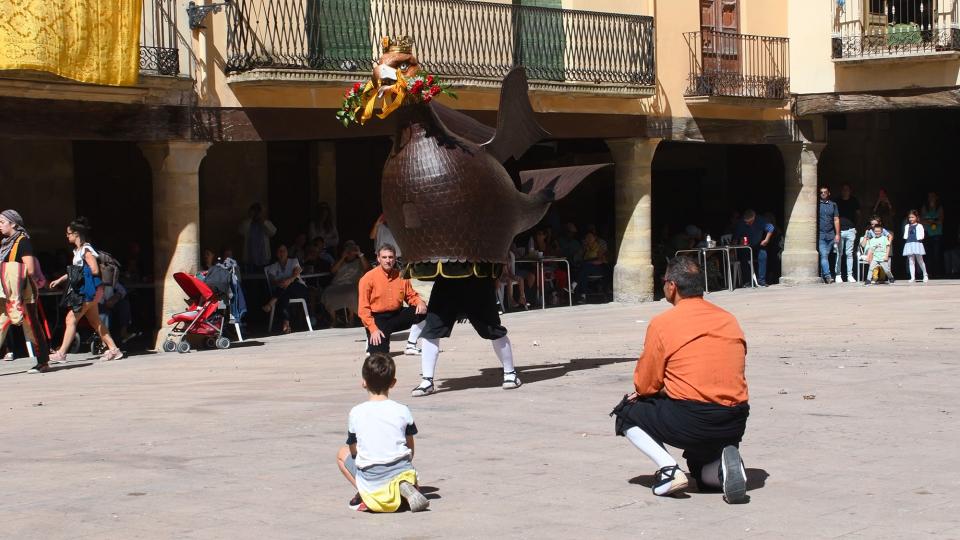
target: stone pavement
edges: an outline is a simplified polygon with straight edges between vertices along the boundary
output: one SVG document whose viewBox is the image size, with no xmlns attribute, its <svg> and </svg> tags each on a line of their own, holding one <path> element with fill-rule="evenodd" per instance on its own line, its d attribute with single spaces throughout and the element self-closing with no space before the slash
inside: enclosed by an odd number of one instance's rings
<svg viewBox="0 0 960 540">
<path fill-rule="evenodd" d="M 607 414 L 629 387 L 647 320 L 668 307 L 665 303 L 574 307 L 505 316 L 525 387 L 503 392 L 493 351 L 466 326 L 457 326 L 452 339 L 443 341 L 438 375 L 442 392 L 425 398 L 408 397 L 418 378 L 419 359 L 400 355 L 396 398 L 411 407 L 419 428 L 415 462 L 432 503 L 429 513 L 378 515 L 350 512 L 345 505 L 354 492 L 337 471 L 333 457 L 344 440 L 347 412 L 365 398 L 359 380 L 363 343 L 361 329 L 300 333 L 241 344 L 230 350 L 143 355 L 108 363 L 79 358 L 50 374 L 26 375 L 27 360 L 0 365 L 0 486 L 0 538 L 491 538 L 607 537 L 694 538 L 902 538 L 913 535 L 960 539 L 957 385 L 960 369 L 955 343 L 960 323 L 960 282 L 934 282 L 927 285 L 774 287 L 708 295 L 740 318 L 749 342 L 748 367 L 752 412 L 742 450 L 750 479 L 750 504 L 727 506 L 718 494 L 689 493 L 679 498 L 657 498 L 647 488 L 655 467 L 614 432 Z"/>
</svg>

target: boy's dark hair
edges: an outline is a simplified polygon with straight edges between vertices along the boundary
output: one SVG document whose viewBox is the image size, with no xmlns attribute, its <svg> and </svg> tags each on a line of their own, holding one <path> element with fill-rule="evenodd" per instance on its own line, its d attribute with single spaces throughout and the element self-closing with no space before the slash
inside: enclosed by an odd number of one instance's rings
<svg viewBox="0 0 960 540">
<path fill-rule="evenodd" d="M 667 267 L 665 274 L 664 279 L 675 283 L 677 291 L 682 298 L 697 297 L 702 297 L 704 293 L 704 277 L 699 263 L 692 258 L 684 256 L 677 256 L 669 261 Z"/>
<path fill-rule="evenodd" d="M 368 390 L 375 394 L 383 394 L 387 392 L 394 381 L 396 369 L 395 364 L 391 356 L 384 353 L 373 353 L 365 359 L 362 369 L 362 376 Z"/>
</svg>

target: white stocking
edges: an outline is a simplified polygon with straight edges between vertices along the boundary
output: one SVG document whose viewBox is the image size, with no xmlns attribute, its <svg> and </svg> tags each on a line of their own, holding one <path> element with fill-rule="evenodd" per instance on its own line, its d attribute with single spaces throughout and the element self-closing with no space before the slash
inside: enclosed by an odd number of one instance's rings
<svg viewBox="0 0 960 540">
<path fill-rule="evenodd" d="M 439 354 L 439 339 L 424 338 L 422 342 L 421 353 L 421 376 L 425 378 L 433 378 L 434 376 Z"/>
<path fill-rule="evenodd" d="M 415 346 L 425 325 L 425 320 L 411 326 L 409 330 L 408 343 Z"/>
<path fill-rule="evenodd" d="M 493 348 L 503 367 L 504 373 L 514 372 L 515 370 L 512 354 L 512 348 L 509 337 L 505 336 L 492 341 Z"/>
</svg>

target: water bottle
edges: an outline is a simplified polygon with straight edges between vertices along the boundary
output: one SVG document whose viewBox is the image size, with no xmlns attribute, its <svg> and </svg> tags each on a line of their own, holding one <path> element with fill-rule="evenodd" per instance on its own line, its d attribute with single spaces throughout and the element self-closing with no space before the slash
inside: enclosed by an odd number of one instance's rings
<svg viewBox="0 0 960 540">
<path fill-rule="evenodd" d="M 711 236 L 708 234 L 707 234 L 705 239 L 707 248 L 711 248 L 714 247 L 712 243 Z"/>
</svg>

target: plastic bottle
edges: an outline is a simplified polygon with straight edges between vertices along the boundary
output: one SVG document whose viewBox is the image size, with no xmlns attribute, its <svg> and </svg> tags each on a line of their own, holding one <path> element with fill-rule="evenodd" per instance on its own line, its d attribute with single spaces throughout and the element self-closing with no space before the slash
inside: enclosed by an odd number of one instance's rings
<svg viewBox="0 0 960 540">
<path fill-rule="evenodd" d="M 711 235 L 707 234 L 705 239 L 707 248 L 711 248 L 715 246 L 712 245 Z"/>
</svg>

